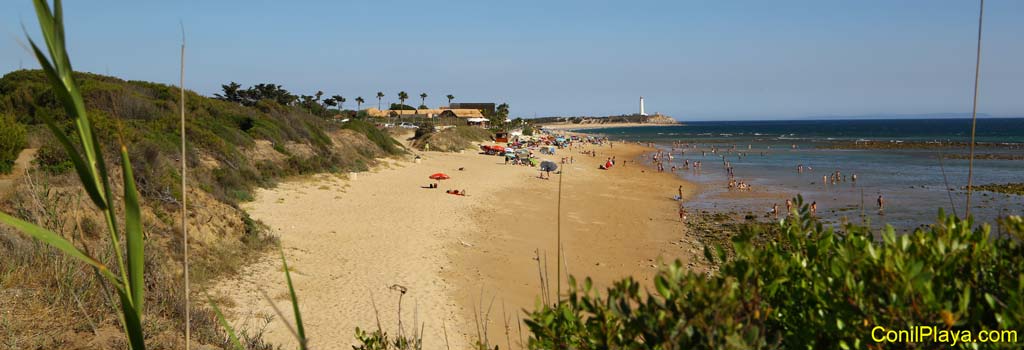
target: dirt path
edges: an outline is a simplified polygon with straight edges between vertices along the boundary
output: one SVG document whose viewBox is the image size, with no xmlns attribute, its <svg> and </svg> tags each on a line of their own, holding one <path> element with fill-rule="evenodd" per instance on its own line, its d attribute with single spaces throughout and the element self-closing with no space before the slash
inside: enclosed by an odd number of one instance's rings
<svg viewBox="0 0 1024 350">
<path fill-rule="evenodd" d="M 0 198 L 5 197 L 24 173 L 30 167 L 31 163 L 35 158 L 38 149 L 34 148 L 29 148 L 21 151 L 14 164 L 13 171 L 9 174 L 0 174 Z"/>
</svg>

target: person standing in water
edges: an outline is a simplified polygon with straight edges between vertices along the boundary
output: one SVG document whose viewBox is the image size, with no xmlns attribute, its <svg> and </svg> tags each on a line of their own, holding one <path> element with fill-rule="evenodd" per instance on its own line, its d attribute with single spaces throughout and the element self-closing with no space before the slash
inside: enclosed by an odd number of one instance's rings
<svg viewBox="0 0 1024 350">
<path fill-rule="evenodd" d="M 880 194 L 877 199 L 877 203 L 879 212 L 881 212 L 885 209 L 884 208 L 885 201 L 882 195 Z"/>
<path fill-rule="evenodd" d="M 816 215 L 817 206 L 816 201 L 815 201 L 811 203 L 810 207 L 811 213 L 812 215 Z"/>
</svg>

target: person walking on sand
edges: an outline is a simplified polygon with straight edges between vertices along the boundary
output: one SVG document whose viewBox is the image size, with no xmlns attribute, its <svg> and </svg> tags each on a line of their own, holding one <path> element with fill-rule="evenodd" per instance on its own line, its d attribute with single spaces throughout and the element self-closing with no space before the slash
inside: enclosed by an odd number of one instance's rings
<svg viewBox="0 0 1024 350">
<path fill-rule="evenodd" d="M 792 207 L 793 203 L 791 199 L 787 199 L 785 203 L 786 204 L 787 216 L 792 212 Z"/>
<path fill-rule="evenodd" d="M 683 186 L 680 185 L 678 188 L 678 196 L 679 200 L 682 200 L 683 196 Z"/>
<path fill-rule="evenodd" d="M 775 219 L 778 219 L 779 215 L 779 207 L 777 203 L 773 203 L 772 209 L 772 213 Z"/>
</svg>

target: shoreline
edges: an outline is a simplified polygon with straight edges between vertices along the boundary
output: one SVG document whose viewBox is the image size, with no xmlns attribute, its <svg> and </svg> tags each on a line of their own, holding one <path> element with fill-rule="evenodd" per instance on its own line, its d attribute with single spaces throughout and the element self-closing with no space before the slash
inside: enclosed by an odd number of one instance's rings
<svg viewBox="0 0 1024 350">
<path fill-rule="evenodd" d="M 385 331 L 395 334 L 399 294 L 390 287 L 397 285 L 408 288 L 402 306 L 402 321 L 408 326 L 415 316 L 425 329 L 424 343 L 439 346 L 445 342 L 444 333 L 453 347 L 466 348 L 476 339 L 473 308 L 481 309 L 481 295 L 496 297 L 488 327 L 492 344 L 504 344 L 507 339 L 495 340 L 504 333 L 503 323 L 497 322 L 499 303 L 504 303 L 505 311 L 532 310 L 539 294 L 536 262 L 532 260 L 535 247 L 547 251 L 550 279 L 556 277 L 553 234 L 557 219 L 552 210 L 557 202 L 557 174 L 550 181 L 537 179 L 537 168 L 504 165 L 501 158 L 469 152 L 459 153 L 421 152 L 422 161 L 386 160 L 386 164 L 350 179 L 324 174 L 282 182 L 275 188 L 258 190 L 254 201 L 242 205 L 253 218 L 266 222 L 281 239 L 311 342 L 317 347 L 342 348 L 354 345 L 354 327 L 373 330 L 378 316 Z M 564 251 L 569 272 L 577 276 L 592 276 L 598 289 L 621 277 L 632 276 L 648 287 L 660 260 L 667 262 L 679 258 L 695 267 L 702 259 L 700 242 L 683 230 L 676 214 L 677 202 L 671 199 L 680 185 L 690 197 L 700 189 L 672 175 L 655 173 L 637 161 L 648 150 L 643 146 L 616 142 L 614 148 L 585 146 L 598 151 L 598 157 L 583 157 L 579 148 L 541 157 L 552 161 L 571 155 L 577 162 L 565 165 L 567 177 L 563 181 L 563 225 Z M 229 300 L 232 324 L 252 330 L 266 327 L 264 339 L 282 345 L 293 344 L 292 336 L 277 318 L 264 326 L 262 319 L 275 314 L 261 290 L 282 310 L 290 309 L 278 254 L 272 253 L 211 290 L 211 294 Z M 468 190 L 469 197 L 448 195 L 440 189 L 424 189 L 429 174 L 441 171 L 453 176 L 439 187 Z M 598 164 L 614 154 L 620 164 L 607 171 L 597 169 Z"/>
</svg>

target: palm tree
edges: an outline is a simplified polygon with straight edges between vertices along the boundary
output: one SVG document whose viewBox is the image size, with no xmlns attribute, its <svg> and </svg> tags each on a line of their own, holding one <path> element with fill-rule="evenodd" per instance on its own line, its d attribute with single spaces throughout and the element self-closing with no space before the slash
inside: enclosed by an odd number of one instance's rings
<svg viewBox="0 0 1024 350">
<path fill-rule="evenodd" d="M 429 96 L 425 93 L 421 93 L 420 95 L 421 99 L 421 105 L 425 106 L 425 99 Z"/>
<path fill-rule="evenodd" d="M 383 92 L 377 92 L 376 96 L 378 99 L 378 110 L 382 109 L 381 108 L 381 99 L 385 96 Z"/>
<path fill-rule="evenodd" d="M 324 93 L 321 91 L 317 91 L 317 93 L 315 95 L 315 99 L 318 103 L 320 100 Z"/>
<path fill-rule="evenodd" d="M 365 100 L 360 96 L 355 99 L 355 100 L 357 103 L 357 113 L 360 109 L 361 111 L 361 104 L 365 102 Z"/>
<path fill-rule="evenodd" d="M 409 94 L 404 91 L 398 91 L 398 111 L 403 111 L 406 106 L 406 100 L 409 99 Z M 399 112 L 398 115 L 401 116 L 401 112 Z"/>
<path fill-rule="evenodd" d="M 445 97 L 447 97 L 449 106 L 450 108 L 451 102 L 455 97 L 454 95 L 450 94 L 449 94 Z"/>
</svg>

